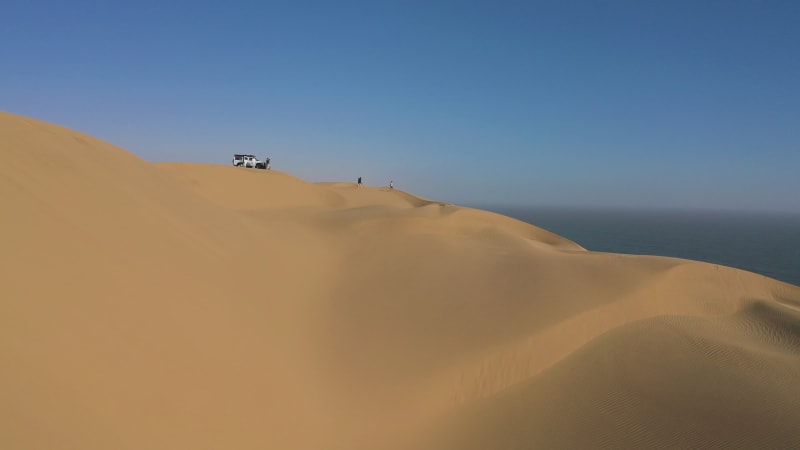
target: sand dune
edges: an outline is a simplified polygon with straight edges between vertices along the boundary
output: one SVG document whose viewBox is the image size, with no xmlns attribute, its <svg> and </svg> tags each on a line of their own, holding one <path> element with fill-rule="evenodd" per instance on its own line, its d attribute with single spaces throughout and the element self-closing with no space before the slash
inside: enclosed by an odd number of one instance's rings
<svg viewBox="0 0 800 450">
<path fill-rule="evenodd" d="M 796 426 L 800 390 L 800 288 L 740 270 L 679 259 L 595 253 L 552 233 L 507 217 L 421 198 L 402 191 L 343 183 L 310 183 L 285 173 L 206 164 L 148 163 L 121 149 L 78 132 L 25 117 L 0 112 L 0 202 L 3 206 L 0 268 L 0 448 L 28 449 L 187 448 L 263 449 L 488 448 L 793 448 L 800 440 Z"/>
<path fill-rule="evenodd" d="M 756 303 L 733 315 L 720 318 L 664 316 L 633 322 L 619 327 L 597 338 L 542 374 L 492 397 L 468 406 L 439 423 L 425 444 L 415 443 L 415 448 L 524 448 L 527 442 L 547 448 L 796 448 L 799 414 L 796 408 L 799 340 L 795 328 L 800 315 L 788 320 L 785 310 L 765 303 Z"/>
</svg>

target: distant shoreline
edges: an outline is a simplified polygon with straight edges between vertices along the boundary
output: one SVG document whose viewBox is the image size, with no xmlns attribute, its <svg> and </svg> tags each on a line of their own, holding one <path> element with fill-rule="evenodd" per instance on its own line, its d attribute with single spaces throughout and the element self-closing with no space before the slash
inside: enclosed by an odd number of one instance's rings
<svg viewBox="0 0 800 450">
<path fill-rule="evenodd" d="M 545 229 L 574 241 L 591 251 L 675 257 L 701 261 L 738 268 L 796 285 L 800 285 L 800 213 L 774 212 L 716 211 L 662 209 L 642 210 L 611 208 L 519 207 L 476 205 L 471 206 L 503 214 Z"/>
</svg>

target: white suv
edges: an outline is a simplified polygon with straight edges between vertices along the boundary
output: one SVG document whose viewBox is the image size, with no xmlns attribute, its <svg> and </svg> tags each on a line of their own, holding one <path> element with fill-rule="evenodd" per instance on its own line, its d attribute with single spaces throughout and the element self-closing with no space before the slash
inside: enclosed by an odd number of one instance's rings
<svg viewBox="0 0 800 450">
<path fill-rule="evenodd" d="M 233 165 L 239 167 L 264 169 L 268 168 L 266 162 L 258 160 L 255 155 L 247 154 L 234 154 L 232 162 Z"/>
</svg>

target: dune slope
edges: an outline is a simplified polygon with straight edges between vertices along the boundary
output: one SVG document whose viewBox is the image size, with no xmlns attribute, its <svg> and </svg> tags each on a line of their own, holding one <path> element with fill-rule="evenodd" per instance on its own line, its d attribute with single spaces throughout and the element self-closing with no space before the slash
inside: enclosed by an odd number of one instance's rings
<svg viewBox="0 0 800 450">
<path fill-rule="evenodd" d="M 679 259 L 594 253 L 552 233 L 507 217 L 420 198 L 408 193 L 343 183 L 310 183 L 280 172 L 186 163 L 150 164 L 114 146 L 78 132 L 25 117 L 0 112 L 0 197 L 4 210 L 0 250 L 0 447 L 21 449 L 188 448 L 366 448 L 501 448 L 784 447 L 800 440 L 794 405 L 800 402 L 800 288 L 735 269 Z"/>
<path fill-rule="evenodd" d="M 793 448 L 798 444 L 796 426 L 800 414 L 792 405 L 798 401 L 797 375 L 800 371 L 800 362 L 795 355 L 800 351 L 800 336 L 794 328 L 800 316 L 777 306 L 758 302 L 733 315 L 713 319 L 681 316 L 661 316 L 624 325 L 596 339 L 538 377 L 460 411 L 437 425 L 429 441 L 415 443 L 414 448 L 526 448 L 530 443 L 545 448 Z"/>
<path fill-rule="evenodd" d="M 261 448 L 265 445 L 300 439 L 284 435 L 299 432 L 292 424 L 296 420 L 313 421 L 306 412 L 292 411 L 303 391 L 290 394 L 296 376 L 284 371 L 300 338 L 293 338 L 289 298 L 299 299 L 316 287 L 301 283 L 300 266 L 309 266 L 292 249 L 292 241 L 314 242 L 299 226 L 271 233 L 198 196 L 147 163 L 118 148 L 76 132 L 31 119 L 5 114 L 0 117 L 0 201 L 4 208 L 0 240 L 0 385 L 3 401 L 0 410 L 0 448 L 225 448 Z M 298 288 L 289 293 L 277 286 L 267 292 L 264 288 L 274 277 Z M 265 422 L 273 422 L 278 432 L 259 434 Z M 279 336 L 286 346 L 282 350 L 270 344 Z"/>
</svg>

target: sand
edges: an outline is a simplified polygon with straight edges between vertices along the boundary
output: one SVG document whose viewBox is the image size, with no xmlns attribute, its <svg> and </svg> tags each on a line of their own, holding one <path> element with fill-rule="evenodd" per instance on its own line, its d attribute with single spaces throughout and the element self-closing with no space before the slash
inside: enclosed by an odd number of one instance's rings
<svg viewBox="0 0 800 450">
<path fill-rule="evenodd" d="M 504 216 L 417 197 L 404 191 L 342 183 L 311 183 L 286 173 L 207 164 L 145 162 L 125 150 L 73 130 L 14 114 L 0 113 L 0 449 L 284 449 L 777 448 L 798 447 L 800 432 L 800 288 L 742 270 L 680 259 L 596 253 L 544 230 Z"/>
</svg>

